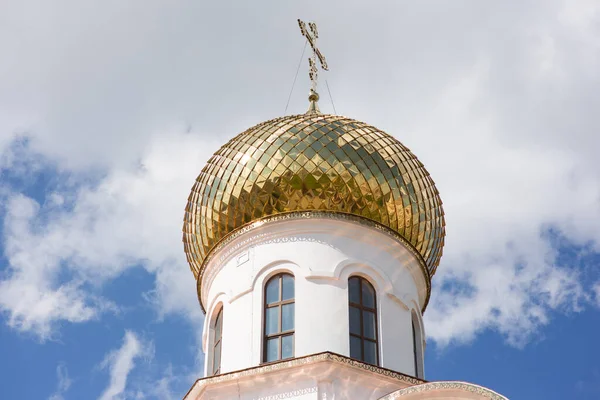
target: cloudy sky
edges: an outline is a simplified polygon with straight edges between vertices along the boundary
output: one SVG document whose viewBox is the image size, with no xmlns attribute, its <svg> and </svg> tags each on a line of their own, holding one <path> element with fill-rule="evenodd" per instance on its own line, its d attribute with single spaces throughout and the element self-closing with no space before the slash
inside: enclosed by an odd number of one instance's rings
<svg viewBox="0 0 600 400">
<path fill-rule="evenodd" d="M 447 238 L 444 256 L 434 280 L 432 299 L 425 316 L 428 341 L 426 378 L 470 381 L 489 387 L 515 399 L 596 399 L 600 397 L 600 368 L 593 354 L 600 355 L 600 156 L 600 4 L 597 0 L 441 1 L 259 1 L 143 0 L 66 1 L 5 0 L 0 3 L 0 352 L 0 399 L 178 399 L 202 373 L 203 354 L 198 350 L 203 318 L 196 299 L 193 277 L 185 261 L 181 239 L 182 218 L 189 190 L 206 160 L 223 142 L 252 125 L 283 114 L 304 44 L 295 19 L 316 20 L 330 71 L 320 76 L 328 82 L 337 113 L 365 121 L 396 136 L 418 156 L 435 179 L 447 213 Z M 304 113 L 309 82 L 303 63 L 287 113 Z M 333 113 L 331 100 L 321 84 L 321 110 Z"/>
</svg>

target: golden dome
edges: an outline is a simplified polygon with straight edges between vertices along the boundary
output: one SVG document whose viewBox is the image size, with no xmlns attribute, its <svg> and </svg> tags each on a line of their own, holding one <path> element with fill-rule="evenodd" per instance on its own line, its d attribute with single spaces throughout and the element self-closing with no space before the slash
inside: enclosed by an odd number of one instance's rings
<svg viewBox="0 0 600 400">
<path fill-rule="evenodd" d="M 257 125 L 240 134 L 221 147 L 210 159 L 199 175 L 189 197 L 185 215 L 183 242 L 188 261 L 196 278 L 202 275 L 203 264 L 211 250 L 227 236 L 254 221 L 280 214 L 303 211 L 348 214 L 372 221 L 397 233 L 420 256 L 430 275 L 434 273 L 442 254 L 445 232 L 442 202 L 431 178 L 421 162 L 403 145 L 390 135 L 362 122 L 339 116 L 310 113 L 277 118 Z"/>
</svg>

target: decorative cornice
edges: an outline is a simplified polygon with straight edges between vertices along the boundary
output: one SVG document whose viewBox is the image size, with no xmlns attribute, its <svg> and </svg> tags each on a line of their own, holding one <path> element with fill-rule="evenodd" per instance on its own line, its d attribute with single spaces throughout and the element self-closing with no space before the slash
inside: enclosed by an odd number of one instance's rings
<svg viewBox="0 0 600 400">
<path fill-rule="evenodd" d="M 198 379 L 184 398 L 185 400 L 189 393 L 198 385 L 210 385 L 220 383 L 235 381 L 242 378 L 263 375 L 267 373 L 284 370 L 290 368 L 321 362 L 331 362 L 370 372 L 382 376 L 394 379 L 412 385 L 421 385 L 427 381 L 415 377 L 384 368 L 365 363 L 331 352 L 324 352 L 296 358 L 290 360 L 267 364 L 215 376 Z"/>
<path fill-rule="evenodd" d="M 421 312 L 424 312 L 428 304 L 431 293 L 431 275 L 423 258 L 413 245 L 400 234 L 388 227 L 370 219 L 352 214 L 340 212 L 322 211 L 303 211 L 299 212 L 288 212 L 262 218 L 249 223 L 231 232 L 216 243 L 211 249 L 203 261 L 199 273 L 197 281 L 197 289 L 198 299 L 203 313 L 206 313 L 202 298 L 202 288 L 208 264 L 212 261 L 219 251 L 243 235 L 251 231 L 259 228 L 268 223 L 287 221 L 297 219 L 325 219 L 346 221 L 375 229 L 378 231 L 403 244 L 406 249 L 413 255 L 418 262 L 426 282 L 426 298 Z M 261 239 L 266 239 L 271 235 L 265 234 L 254 236 L 236 244 L 234 248 L 223 254 L 218 258 L 221 262 L 231 255 L 235 250 L 243 246 Z M 219 268 L 215 268 L 209 275 L 209 281 L 219 272 Z"/>
<path fill-rule="evenodd" d="M 481 396 L 486 399 L 495 400 L 508 400 L 507 398 L 489 389 L 469 383 L 456 381 L 439 381 L 437 382 L 431 382 L 420 384 L 399 390 L 381 398 L 378 400 L 395 400 L 412 394 L 432 391 L 447 390 L 458 390 L 464 392 L 473 393 Z"/>
</svg>

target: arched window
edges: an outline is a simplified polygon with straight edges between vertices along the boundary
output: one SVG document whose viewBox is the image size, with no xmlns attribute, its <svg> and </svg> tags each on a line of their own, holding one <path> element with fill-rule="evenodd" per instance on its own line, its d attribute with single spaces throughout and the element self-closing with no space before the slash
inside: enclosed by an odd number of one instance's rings
<svg viewBox="0 0 600 400">
<path fill-rule="evenodd" d="M 286 359 L 294 357 L 294 342 L 295 298 L 294 277 L 289 274 L 280 274 L 271 278 L 267 283 L 265 287 L 264 304 L 264 328 L 263 361 L 269 362 Z"/>
<path fill-rule="evenodd" d="M 350 357 L 374 365 L 378 365 L 378 345 L 377 314 L 376 295 L 375 290 L 371 284 L 364 278 L 354 276 L 349 278 L 348 285 L 349 300 L 350 342 Z"/>
<path fill-rule="evenodd" d="M 414 364 L 415 376 L 418 378 L 423 378 L 423 356 L 422 337 L 420 327 L 417 316 L 414 310 L 411 312 L 412 318 L 412 326 L 413 346 Z"/>
<path fill-rule="evenodd" d="M 221 359 L 222 337 L 222 328 L 223 308 L 221 308 L 218 313 L 214 323 L 214 335 L 212 361 L 212 375 L 216 375 L 220 374 L 221 368 Z"/>
</svg>

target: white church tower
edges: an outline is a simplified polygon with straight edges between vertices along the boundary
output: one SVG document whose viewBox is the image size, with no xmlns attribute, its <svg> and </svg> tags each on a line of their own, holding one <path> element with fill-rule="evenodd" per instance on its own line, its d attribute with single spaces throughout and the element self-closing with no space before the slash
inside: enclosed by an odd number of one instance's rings
<svg viewBox="0 0 600 400">
<path fill-rule="evenodd" d="M 317 63 L 327 70 L 325 59 L 316 46 L 317 26 L 299 21 L 301 30 L 313 49 L 309 72 L 313 83 L 308 113 L 265 121 L 236 136 L 215 153 L 201 172 L 189 196 L 183 231 L 186 255 L 197 282 L 199 302 L 206 315 L 203 333 L 203 350 L 205 354 L 205 377 L 195 382 L 184 400 L 227 399 L 385 400 L 390 399 L 505 399 L 488 389 L 461 382 L 426 382 L 424 365 L 425 335 L 422 317 L 430 296 L 431 279 L 440 261 L 445 235 L 442 203 L 430 175 L 414 155 L 395 138 L 370 125 L 343 116 L 320 114 L 316 89 Z"/>
</svg>

